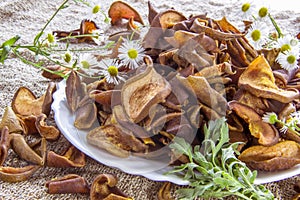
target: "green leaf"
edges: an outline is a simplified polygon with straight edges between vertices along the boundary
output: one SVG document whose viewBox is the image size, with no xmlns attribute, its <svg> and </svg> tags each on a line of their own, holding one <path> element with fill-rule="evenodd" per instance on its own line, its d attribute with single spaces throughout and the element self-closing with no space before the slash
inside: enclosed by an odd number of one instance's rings
<svg viewBox="0 0 300 200">
<path fill-rule="evenodd" d="M 201 146 L 197 146 L 193 147 L 181 138 L 175 138 L 173 143 L 169 146 L 176 151 L 188 156 L 190 160 L 190 162 L 174 168 L 175 169 L 169 172 L 177 174 L 190 182 L 189 188 L 178 191 L 183 199 L 193 199 L 197 197 L 212 198 L 212 197 L 221 198 L 232 195 L 236 196 L 240 199 L 252 200 L 265 199 L 270 200 L 274 199 L 273 194 L 262 185 L 255 185 L 253 184 L 257 174 L 256 171 L 251 171 L 244 163 L 237 159 L 236 154 L 236 150 L 238 143 L 229 144 L 229 129 L 224 116 L 223 118 L 213 121 L 209 121 L 207 126 L 204 126 L 204 140 Z"/>
<path fill-rule="evenodd" d="M 20 38 L 21 37 L 17 35 L 9 39 L 4 42 L 3 43 L 1 46 L 2 50 L 1 48 L 0 61 L 3 65 L 5 59 L 6 59 L 8 55 L 11 50 L 12 47 Z"/>
</svg>

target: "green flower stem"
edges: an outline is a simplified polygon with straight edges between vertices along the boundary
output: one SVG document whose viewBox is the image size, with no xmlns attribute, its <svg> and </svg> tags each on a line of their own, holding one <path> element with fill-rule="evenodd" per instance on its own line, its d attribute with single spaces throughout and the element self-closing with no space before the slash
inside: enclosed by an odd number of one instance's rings
<svg viewBox="0 0 300 200">
<path fill-rule="evenodd" d="M 270 19 L 278 34 L 278 37 L 283 37 L 283 34 L 282 34 L 281 30 L 278 25 L 274 19 L 269 12 L 268 16 Z"/>
<path fill-rule="evenodd" d="M 59 7 L 55 12 L 50 18 L 41 30 L 37 35 L 34 41 L 34 43 L 35 47 L 37 43 L 44 32 L 46 28 L 57 14 L 58 14 L 59 11 L 65 7 L 65 4 L 70 0 L 65 0 Z"/>
<path fill-rule="evenodd" d="M 63 78 L 67 77 L 66 76 L 66 75 L 61 72 L 57 71 L 53 71 L 46 68 L 36 63 L 30 61 L 25 58 L 19 54 L 19 52 L 15 49 L 13 49 L 14 54 L 24 63 L 30 65 L 34 66 L 35 68 L 49 72 L 53 74 L 55 74 L 61 76 Z"/>
</svg>

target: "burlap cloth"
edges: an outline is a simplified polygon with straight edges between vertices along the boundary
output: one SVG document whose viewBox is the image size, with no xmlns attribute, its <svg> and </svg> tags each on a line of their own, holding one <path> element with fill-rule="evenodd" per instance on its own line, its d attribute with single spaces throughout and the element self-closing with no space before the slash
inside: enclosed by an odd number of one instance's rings
<svg viewBox="0 0 300 200">
<path fill-rule="evenodd" d="M 70 173 L 74 173 L 85 177 L 90 184 L 99 173 L 109 173 L 116 174 L 119 179 L 118 185 L 124 192 L 138 200 L 153 199 L 157 199 L 156 195 L 163 182 L 155 182 L 141 176 L 137 176 L 124 173 L 122 171 L 105 166 L 88 157 L 86 166 L 82 168 L 70 168 L 66 169 L 43 167 L 27 181 L 16 183 L 8 183 L 0 181 L 0 199 L 51 199 L 88 199 L 88 195 L 51 195 L 46 192 L 45 182 L 53 178 L 62 176 Z M 20 43 L 24 44 L 33 42 L 34 37 L 62 2 L 62 0 L 41 0 L 37 1 L 33 0 L 0 0 L 0 43 L 9 38 L 17 34 L 21 36 Z M 26 65 L 14 57 L 10 57 L 4 64 L 0 64 L 0 117 L 1 119 L 6 106 L 10 105 L 14 94 L 20 86 L 25 86 L 29 88 L 38 96 L 44 92 L 49 80 L 44 78 L 40 75 L 40 71 L 31 66 Z M 208 13 L 208 16 L 219 19 L 225 15 L 232 21 L 239 20 L 234 18 L 234 13 L 230 11 L 237 1 L 232 0 L 220 1 L 205 1 L 182 0 L 174 2 L 158 1 L 153 1 L 154 5 L 160 10 L 173 7 L 187 15 Z M 79 28 L 81 20 L 86 17 L 89 12 L 88 8 L 70 0 L 67 8 L 60 12 L 57 16 L 50 24 L 45 32 L 50 32 L 54 30 L 70 30 Z M 282 12 L 278 11 L 273 11 L 273 15 L 281 27 L 293 34 L 300 30 L 300 12 L 288 11 Z M 294 183 L 300 180 L 300 176 L 296 176 L 284 180 L 267 184 L 266 185 L 274 194 L 279 199 L 290 199 L 295 193 L 293 189 Z M 146 15 L 148 11 L 146 0 L 131 0 L 131 5 L 138 10 L 146 21 Z M 57 141 L 49 144 L 49 149 L 59 153 L 68 146 L 68 142 L 63 136 Z M 8 159 L 5 163 L 6 166 L 19 166 L 25 164 L 10 150 Z M 111 1 L 102 2 L 103 10 L 107 10 Z M 106 27 L 102 22 L 103 18 L 100 14 L 98 25 Z M 53 125 L 55 123 L 52 116 Z"/>
</svg>

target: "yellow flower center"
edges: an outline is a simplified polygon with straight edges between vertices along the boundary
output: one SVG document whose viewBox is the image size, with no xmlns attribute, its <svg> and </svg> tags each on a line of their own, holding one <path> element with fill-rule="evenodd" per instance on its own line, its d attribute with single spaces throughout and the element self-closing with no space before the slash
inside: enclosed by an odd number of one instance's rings
<svg viewBox="0 0 300 200">
<path fill-rule="evenodd" d="M 242 10 L 243 12 L 247 12 L 250 8 L 251 4 L 250 6 L 250 3 L 246 3 L 242 5 Z"/>
<path fill-rule="evenodd" d="M 99 6 L 101 5 L 97 5 L 93 7 L 92 12 L 94 14 L 98 13 L 99 12 L 101 7 Z"/>
<path fill-rule="evenodd" d="M 55 39 L 54 35 L 50 33 L 47 35 L 47 39 L 49 43 L 54 43 Z"/>
<path fill-rule="evenodd" d="M 296 60 L 296 57 L 293 55 L 289 55 L 287 58 L 287 62 L 290 64 L 294 64 Z"/>
<path fill-rule="evenodd" d="M 72 60 L 72 55 L 71 54 L 67 52 L 67 54 L 66 52 L 64 56 L 64 60 L 67 64 L 68 63 Z"/>
<path fill-rule="evenodd" d="M 82 67 L 85 69 L 89 69 L 90 65 L 90 63 L 88 61 L 84 60 L 82 62 L 81 60 Z"/>
<path fill-rule="evenodd" d="M 291 46 L 289 44 L 285 44 L 281 46 L 281 52 L 282 52 L 286 51 L 291 50 Z"/>
<path fill-rule="evenodd" d="M 136 49 L 129 49 L 127 53 L 129 58 L 132 59 L 136 59 L 138 55 L 138 53 Z"/>
<path fill-rule="evenodd" d="M 256 42 L 257 41 L 261 38 L 261 32 L 258 30 L 254 30 L 253 32 L 252 30 L 251 37 L 253 40 L 254 41 Z"/>
<path fill-rule="evenodd" d="M 266 17 L 268 13 L 268 9 L 265 7 L 261 7 L 263 8 L 260 8 L 258 13 L 259 15 L 259 17 L 264 18 L 262 17 Z"/>
<path fill-rule="evenodd" d="M 110 75 L 110 76 L 115 77 L 118 75 L 118 68 L 116 66 L 112 65 L 110 66 L 109 66 L 107 70 Z"/>
</svg>

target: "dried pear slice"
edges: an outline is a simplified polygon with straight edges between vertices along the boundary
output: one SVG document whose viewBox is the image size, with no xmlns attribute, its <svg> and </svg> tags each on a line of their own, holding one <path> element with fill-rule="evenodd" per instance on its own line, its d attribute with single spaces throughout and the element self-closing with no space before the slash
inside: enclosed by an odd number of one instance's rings
<svg viewBox="0 0 300 200">
<path fill-rule="evenodd" d="M 6 126 L 9 130 L 10 133 L 20 133 L 24 132 L 24 130 L 21 124 L 19 119 L 10 106 L 7 106 L 4 113 L 0 123 L 0 130 Z"/>
<path fill-rule="evenodd" d="M 128 19 L 133 18 L 133 20 L 142 24 L 143 26 L 144 24 L 142 18 L 138 12 L 128 4 L 122 1 L 116 1 L 112 3 L 109 9 L 108 14 L 111 19 L 111 23 L 112 25 L 116 25 L 120 20 L 124 19 Z"/>
<path fill-rule="evenodd" d="M 42 107 L 45 97 L 44 95 L 39 98 L 36 98 L 35 94 L 29 89 L 26 87 L 20 87 L 15 94 L 12 101 L 12 107 L 13 111 L 17 114 L 24 115 L 38 115 L 42 113 Z"/>
<path fill-rule="evenodd" d="M 290 141 L 286 140 L 287 141 L 280 142 L 272 146 L 267 146 L 269 147 L 259 145 L 250 147 L 243 151 L 238 158 L 245 163 L 250 167 L 257 170 L 269 171 L 273 171 L 289 169 L 295 165 L 300 163 L 300 145 L 294 141 Z"/>
<path fill-rule="evenodd" d="M 238 83 L 239 87 L 244 89 L 248 91 L 258 97 L 262 97 L 268 99 L 273 99 L 283 103 L 288 103 L 294 100 L 299 98 L 299 91 L 295 89 L 285 90 L 278 88 L 275 83 L 275 79 L 271 68 L 269 64 L 262 54 L 256 58 L 256 59 L 252 61 L 246 69 L 241 75 Z"/>
<path fill-rule="evenodd" d="M 119 126 L 112 124 L 107 124 L 109 125 L 100 126 L 90 131 L 87 135 L 87 142 L 98 147 L 106 150 L 114 155 L 121 157 L 127 157 L 130 155 L 130 151 L 142 152 L 146 150 L 147 146 L 145 145 L 131 134 L 123 132 Z"/>
<path fill-rule="evenodd" d="M 121 95 L 121 101 L 125 111 L 128 116 L 133 122 L 137 123 L 144 119 L 148 114 L 151 107 L 152 106 L 158 103 L 164 102 L 166 97 L 171 93 L 171 87 L 169 83 L 165 79 L 165 78 L 158 74 L 152 66 L 148 66 L 145 71 L 133 77 L 126 81 L 122 88 Z"/>
<path fill-rule="evenodd" d="M 256 113 L 254 109 L 244 104 L 240 103 L 236 101 L 232 101 L 228 103 L 229 108 L 234 111 L 235 111 L 235 113 L 249 124 L 249 129 L 251 133 L 251 135 L 258 139 L 259 144 L 267 146 L 270 146 L 276 144 L 279 140 L 279 134 L 277 130 L 274 126 L 263 121 L 262 122 L 261 116 L 257 113 Z"/>
</svg>

